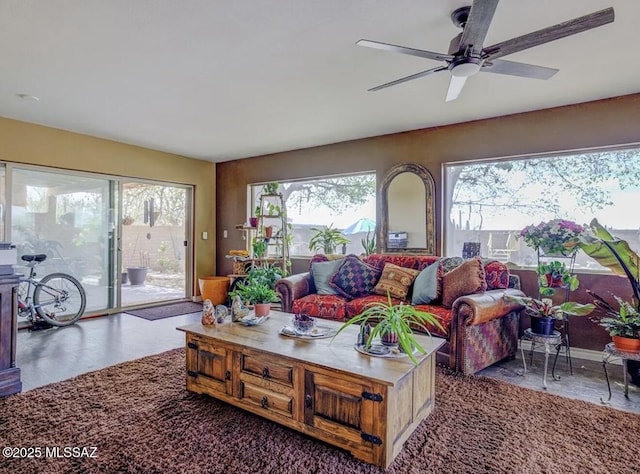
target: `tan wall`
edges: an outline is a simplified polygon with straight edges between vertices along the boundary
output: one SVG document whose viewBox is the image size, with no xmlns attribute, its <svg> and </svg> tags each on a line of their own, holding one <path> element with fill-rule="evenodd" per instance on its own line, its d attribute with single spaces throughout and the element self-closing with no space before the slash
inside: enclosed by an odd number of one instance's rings
<svg viewBox="0 0 640 474">
<path fill-rule="evenodd" d="M 194 238 L 195 268 L 193 280 L 197 289 L 197 276 L 215 275 L 216 267 L 216 256 L 215 239 L 201 240 L 202 231 L 207 231 L 211 237 L 215 235 L 215 192 L 216 164 L 209 162 L 191 159 L 171 154 L 27 123 L 0 118 L 0 161 L 47 166 L 69 170 L 84 171 L 176 183 L 194 186 Z"/>
<path fill-rule="evenodd" d="M 219 163 L 217 187 L 218 265 L 221 274 L 231 271 L 230 263 L 223 258 L 229 249 L 244 248 L 240 232 L 233 227 L 246 219 L 246 186 L 251 183 L 285 180 L 352 172 L 375 170 L 379 184 L 391 166 L 402 163 L 418 163 L 427 168 L 433 175 L 436 185 L 436 210 L 437 248 L 441 248 L 441 163 L 563 151 L 635 143 L 640 143 L 640 94 L 484 120 L 365 139 L 229 162 Z M 294 271 L 305 269 L 309 264 L 304 261 L 294 261 Z M 221 239 L 223 229 L 228 229 L 229 238 Z"/>
</svg>

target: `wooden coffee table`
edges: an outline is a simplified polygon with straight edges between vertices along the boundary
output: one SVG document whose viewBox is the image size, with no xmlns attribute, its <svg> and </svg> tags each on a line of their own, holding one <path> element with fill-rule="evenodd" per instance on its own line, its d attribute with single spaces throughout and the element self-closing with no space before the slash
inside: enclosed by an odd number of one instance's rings
<svg viewBox="0 0 640 474">
<path fill-rule="evenodd" d="M 335 338 L 321 338 L 305 339 L 280 335 L 281 328 L 291 324 L 292 315 L 272 310 L 270 318 L 260 325 L 247 327 L 239 323 L 227 322 L 210 327 L 194 324 L 177 328 L 186 332 L 186 386 L 189 391 L 206 394 L 351 452 L 356 458 L 386 468 L 401 450 L 404 443 L 422 420 L 433 411 L 435 396 L 435 352 L 445 341 L 439 338 L 417 335 L 418 340 L 428 353 L 424 355 L 416 354 L 419 363 L 416 367 L 406 356 L 378 357 L 362 354 L 354 349 L 359 328 L 350 326 Z M 318 319 L 319 326 L 337 329 L 342 323 Z"/>
</svg>

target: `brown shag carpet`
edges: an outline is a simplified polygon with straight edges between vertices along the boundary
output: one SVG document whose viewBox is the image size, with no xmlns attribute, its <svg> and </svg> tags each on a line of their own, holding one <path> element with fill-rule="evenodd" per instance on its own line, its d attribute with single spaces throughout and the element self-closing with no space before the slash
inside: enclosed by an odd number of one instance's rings
<svg viewBox="0 0 640 474">
<path fill-rule="evenodd" d="M 96 447 L 96 458 L 52 458 L 8 459 L 0 456 L 0 472 L 15 473 L 253 473 L 374 473 L 382 470 L 357 460 L 348 453 L 208 397 L 188 393 L 184 387 L 184 349 L 175 350 L 111 367 L 0 400 L 0 447 L 62 447 Z M 410 438 L 387 472 L 401 473 L 637 473 L 640 416 L 514 386 L 487 378 L 455 375 L 439 369 L 436 383 L 437 391 L 436 408 Z"/>
</svg>

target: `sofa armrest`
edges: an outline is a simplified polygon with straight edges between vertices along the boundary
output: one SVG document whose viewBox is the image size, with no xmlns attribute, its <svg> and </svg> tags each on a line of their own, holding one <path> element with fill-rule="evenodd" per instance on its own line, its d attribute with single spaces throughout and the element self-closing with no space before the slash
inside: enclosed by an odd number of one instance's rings
<svg viewBox="0 0 640 474">
<path fill-rule="evenodd" d="M 505 299 L 504 295 L 520 296 L 524 295 L 520 290 L 510 288 L 489 290 L 484 293 L 462 296 L 455 300 L 452 307 L 452 316 L 449 341 L 449 366 L 466 374 L 472 374 L 502 359 L 515 355 L 518 341 L 518 321 L 523 306 Z"/>
<path fill-rule="evenodd" d="M 452 307 L 452 313 L 458 324 L 462 323 L 466 325 L 475 325 L 490 321 L 504 316 L 512 312 L 522 310 L 523 306 L 505 299 L 504 295 L 519 296 L 525 296 L 523 292 L 516 289 L 509 288 L 490 290 L 483 293 L 462 296 L 455 300 Z"/>
<path fill-rule="evenodd" d="M 292 275 L 278 280 L 275 285 L 275 291 L 279 294 L 283 312 L 291 313 L 293 301 L 309 294 L 312 290 L 312 280 L 309 272 Z"/>
</svg>

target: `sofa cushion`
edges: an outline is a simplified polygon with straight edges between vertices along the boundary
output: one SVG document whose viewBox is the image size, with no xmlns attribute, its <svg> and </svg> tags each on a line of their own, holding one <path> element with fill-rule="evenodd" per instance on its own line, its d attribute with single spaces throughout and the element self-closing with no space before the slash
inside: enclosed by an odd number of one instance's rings
<svg viewBox="0 0 640 474">
<path fill-rule="evenodd" d="M 423 269 L 416 278 L 414 282 L 411 303 L 414 305 L 434 303 L 440 296 L 440 281 L 442 277 L 442 266 L 438 263 L 434 263 Z"/>
<path fill-rule="evenodd" d="M 391 263 L 386 263 L 379 279 L 373 290 L 377 294 L 385 296 L 388 293 L 393 297 L 406 300 L 407 295 L 410 287 L 420 272 L 417 270 L 401 267 Z"/>
<path fill-rule="evenodd" d="M 331 286 L 341 295 L 349 299 L 355 298 L 373 293 L 373 289 L 378 281 L 381 271 L 377 268 L 369 265 L 362 261 L 355 255 L 348 255 L 340 267 L 330 279 Z"/>
<path fill-rule="evenodd" d="M 443 275 L 442 280 L 442 305 L 446 308 L 451 308 L 454 301 L 459 297 L 465 295 L 484 292 L 487 288 L 484 269 L 480 258 L 474 258 L 466 261 L 456 268 Z"/>
<path fill-rule="evenodd" d="M 332 261 L 318 262 L 311 262 L 310 272 L 312 276 L 317 294 L 323 294 L 327 295 L 339 293 L 330 285 L 330 279 L 344 262 L 341 260 L 330 260 Z"/>
<path fill-rule="evenodd" d="M 306 314 L 310 316 L 326 319 L 342 321 L 346 318 L 346 310 L 345 305 L 347 299 L 338 295 L 325 295 L 311 294 L 293 301 L 292 310 L 293 314 Z"/>
<path fill-rule="evenodd" d="M 434 314 L 444 329 L 444 331 L 435 326 L 429 325 L 425 326 L 433 336 L 448 338 L 452 316 L 451 309 L 447 309 L 442 306 L 430 305 L 419 305 L 415 308 L 421 311 Z M 345 306 L 348 320 L 360 314 L 374 303 L 382 303 L 386 305 L 388 302 L 387 296 L 377 295 L 371 295 L 360 297 L 346 302 Z M 403 302 L 396 298 L 392 298 L 392 304 L 396 305 Z M 412 327 L 416 332 L 423 333 L 424 331 L 418 327 Z"/>
<path fill-rule="evenodd" d="M 466 261 L 460 257 L 444 257 L 439 260 L 439 263 L 442 268 L 443 275 L 445 274 L 460 266 L 460 265 Z"/>
<path fill-rule="evenodd" d="M 432 325 L 427 325 L 427 328 L 431 334 L 431 335 L 448 339 L 450 333 L 450 329 L 452 317 L 452 310 L 439 305 L 416 305 L 415 308 L 421 311 L 434 314 L 444 329 L 444 331 L 437 327 Z M 420 332 L 422 331 L 418 328 L 413 328 Z"/>
<path fill-rule="evenodd" d="M 360 314 L 374 303 L 379 303 L 388 304 L 388 297 L 385 295 L 371 294 L 347 301 L 345 305 L 346 311 L 346 315 L 348 319 Z M 392 297 L 392 304 L 400 304 L 401 300 Z"/>
</svg>

